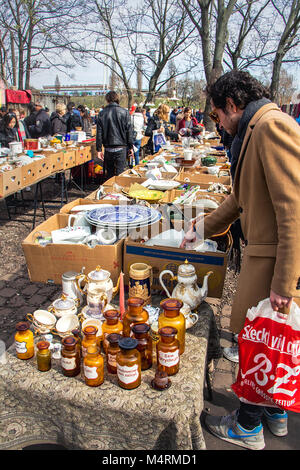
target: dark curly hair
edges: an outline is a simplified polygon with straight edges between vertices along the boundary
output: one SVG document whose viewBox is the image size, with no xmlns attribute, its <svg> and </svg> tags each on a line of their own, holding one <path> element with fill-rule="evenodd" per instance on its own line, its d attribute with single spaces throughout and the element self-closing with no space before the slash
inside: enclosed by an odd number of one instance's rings
<svg viewBox="0 0 300 470">
<path fill-rule="evenodd" d="M 233 70 L 223 75 L 214 83 L 206 87 L 206 93 L 212 100 L 216 107 L 225 110 L 226 106 L 226 98 L 231 98 L 240 109 L 244 109 L 250 102 L 255 101 L 264 97 L 266 98 L 270 98 L 270 94 L 267 88 L 265 87 L 256 79 L 247 72 L 239 70 Z"/>
</svg>

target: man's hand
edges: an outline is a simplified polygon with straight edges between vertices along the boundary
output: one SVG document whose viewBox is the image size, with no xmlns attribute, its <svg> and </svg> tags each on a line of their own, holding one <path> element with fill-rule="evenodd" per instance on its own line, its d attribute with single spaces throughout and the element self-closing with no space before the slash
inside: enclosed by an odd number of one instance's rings
<svg viewBox="0 0 300 470">
<path fill-rule="evenodd" d="M 104 158 L 103 152 L 97 152 L 97 157 L 101 160 L 102 160 L 103 162 Z"/>
<path fill-rule="evenodd" d="M 185 234 L 184 238 L 180 246 L 180 248 L 184 249 L 186 244 L 188 243 L 192 243 L 196 241 L 197 236 L 195 231 L 194 228 L 196 221 L 196 219 L 192 219 L 190 222 L 190 226 L 188 230 Z"/>
<path fill-rule="evenodd" d="M 134 152 L 133 149 L 130 149 L 128 153 L 129 158 L 130 157 L 133 157 L 134 156 Z"/>
<path fill-rule="evenodd" d="M 288 297 L 282 296 L 278 294 L 271 290 L 270 293 L 270 300 L 272 308 L 274 311 L 278 311 L 280 308 L 285 307 L 290 308 L 292 301 L 292 297 Z"/>
</svg>

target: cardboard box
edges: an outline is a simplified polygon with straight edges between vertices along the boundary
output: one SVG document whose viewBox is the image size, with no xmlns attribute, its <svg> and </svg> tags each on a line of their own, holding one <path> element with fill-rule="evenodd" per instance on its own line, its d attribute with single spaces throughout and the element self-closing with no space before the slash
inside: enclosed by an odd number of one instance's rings
<svg viewBox="0 0 300 470">
<path fill-rule="evenodd" d="M 43 247 L 33 242 L 33 234 L 40 231 L 45 231 L 49 233 L 53 230 L 66 227 L 68 219 L 68 214 L 56 214 L 35 228 L 25 239 L 22 243 L 22 246 L 26 261 L 30 280 L 35 282 L 61 284 L 61 280 L 63 272 L 72 271 L 80 272 L 83 267 L 85 267 L 84 273 L 88 273 L 93 270 L 99 265 L 110 272 L 115 286 L 122 268 L 122 260 L 124 239 L 119 241 L 113 245 L 106 246 L 100 245 L 93 248 L 84 245 L 74 244 L 49 244 Z"/>
<path fill-rule="evenodd" d="M 190 171 L 184 171 L 179 173 L 178 178 L 184 179 L 189 178 L 190 182 L 201 183 L 217 182 L 226 185 L 231 186 L 232 182 L 230 176 L 221 176 L 219 177 L 215 175 L 205 174 L 207 173 L 198 172 L 198 170 L 196 170 L 192 172 Z M 178 181 L 180 180 L 176 178 L 177 182 Z"/>
<path fill-rule="evenodd" d="M 92 157 L 91 148 L 90 146 L 80 146 L 76 151 L 76 156 L 75 163 L 76 161 L 76 166 L 87 162 L 91 160 Z"/>
<path fill-rule="evenodd" d="M 36 171 L 37 173 L 37 166 L 35 161 L 32 161 L 34 162 L 28 164 L 21 167 L 21 182 L 22 188 L 28 186 L 29 186 L 35 182 L 37 178 Z"/>
<path fill-rule="evenodd" d="M 41 159 L 35 161 L 36 165 L 36 180 L 40 180 L 44 178 L 45 178 L 51 174 L 51 157 L 48 155 Z"/>
<path fill-rule="evenodd" d="M 77 149 L 72 149 L 74 150 L 67 150 L 63 153 L 64 157 L 63 168 L 64 170 L 69 169 L 75 166 L 76 166 L 76 155 Z"/>
<path fill-rule="evenodd" d="M 7 195 L 12 194 L 22 188 L 22 168 L 20 167 L 12 170 L 1 173 L 0 174 L 0 197 L 4 197 Z"/>
<path fill-rule="evenodd" d="M 50 160 L 51 158 L 50 165 L 51 173 L 55 173 L 59 171 L 62 171 L 64 167 L 64 154 L 61 150 L 61 152 L 55 152 L 49 155 Z"/>
<path fill-rule="evenodd" d="M 147 178 L 134 177 L 128 176 L 115 176 L 103 182 L 103 186 L 105 187 L 110 186 L 108 187 L 113 187 L 115 184 L 122 187 L 128 187 L 132 184 L 134 183 L 138 183 L 140 184 L 147 180 Z"/>
<path fill-rule="evenodd" d="M 205 275 L 208 271 L 214 271 L 208 280 L 208 297 L 221 298 L 222 296 L 225 278 L 228 259 L 228 255 L 232 245 L 232 241 L 231 234 L 229 233 L 222 238 L 227 244 L 226 253 L 217 253 L 207 252 L 199 253 L 178 248 L 174 248 L 155 246 L 147 246 L 138 241 L 134 241 L 128 237 L 125 241 L 124 246 L 124 260 L 123 265 L 125 286 L 129 284 L 129 271 L 131 264 L 138 262 L 145 263 L 153 267 L 153 281 L 152 290 L 165 293 L 159 281 L 159 275 L 164 270 L 171 270 L 177 276 L 178 265 L 183 264 L 187 259 L 189 263 L 193 264 L 196 270 L 198 281 L 198 285 L 201 286 Z M 176 284 L 170 281 L 170 276 L 164 276 L 164 282 L 170 293 L 171 293 Z M 163 223 L 160 226 L 163 231 Z"/>
</svg>

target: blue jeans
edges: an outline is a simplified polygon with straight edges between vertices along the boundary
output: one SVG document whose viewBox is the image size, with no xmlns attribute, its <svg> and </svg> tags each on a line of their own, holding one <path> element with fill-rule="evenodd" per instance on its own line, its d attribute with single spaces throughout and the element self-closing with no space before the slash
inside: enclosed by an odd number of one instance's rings
<svg viewBox="0 0 300 470">
<path fill-rule="evenodd" d="M 133 145 L 137 148 L 136 152 L 134 153 L 135 161 L 135 165 L 138 165 L 139 163 L 139 154 L 141 146 L 141 139 L 137 140 L 135 140 Z"/>
</svg>

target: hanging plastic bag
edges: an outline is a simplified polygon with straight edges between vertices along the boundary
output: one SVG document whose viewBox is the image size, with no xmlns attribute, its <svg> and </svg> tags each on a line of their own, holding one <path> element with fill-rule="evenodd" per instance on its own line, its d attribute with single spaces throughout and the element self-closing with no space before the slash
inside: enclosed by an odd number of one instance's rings
<svg viewBox="0 0 300 470">
<path fill-rule="evenodd" d="M 156 130 L 154 130 L 153 133 L 153 152 L 156 153 L 160 150 L 161 146 L 166 144 L 166 141 L 165 136 L 163 133 L 159 132 Z"/>
<path fill-rule="evenodd" d="M 262 301 L 255 307 L 248 310 L 244 327 L 238 336 L 239 354 L 239 370 L 237 380 L 231 387 L 242 402 L 264 406 L 272 406 L 300 413 L 300 307 L 293 301 L 288 315 L 273 311 L 269 298 Z"/>
</svg>

